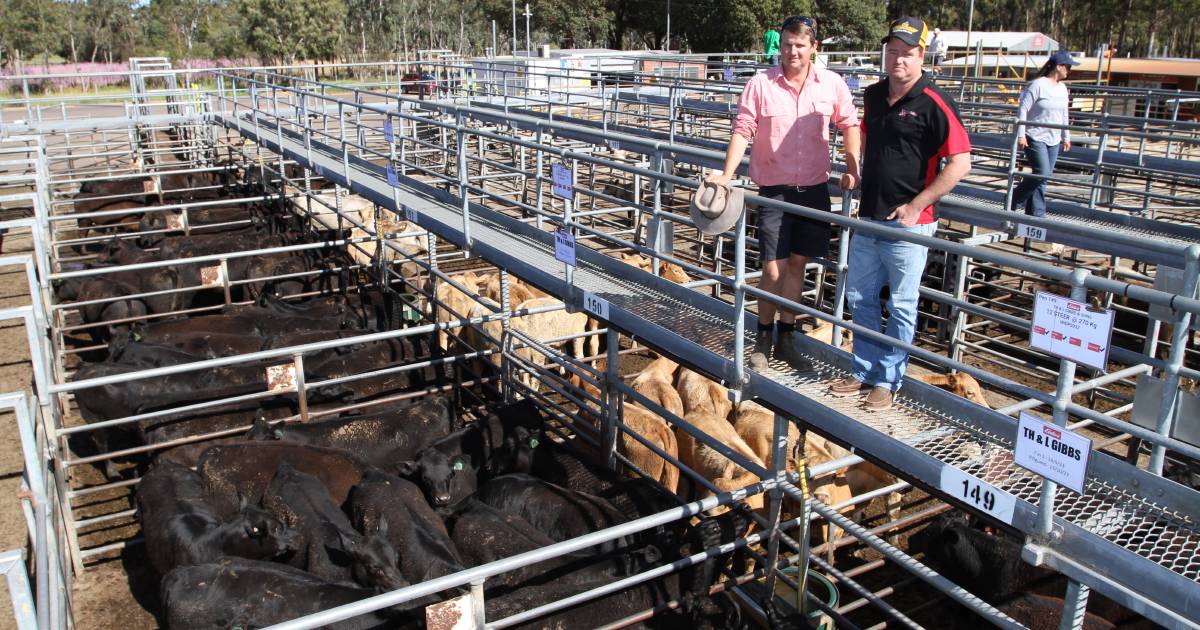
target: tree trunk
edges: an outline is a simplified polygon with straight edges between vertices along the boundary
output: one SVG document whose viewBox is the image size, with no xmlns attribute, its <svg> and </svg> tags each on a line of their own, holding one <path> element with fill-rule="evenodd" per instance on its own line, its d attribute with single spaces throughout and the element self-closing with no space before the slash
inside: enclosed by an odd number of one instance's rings
<svg viewBox="0 0 1200 630">
<path fill-rule="evenodd" d="M 1124 45 L 1128 27 L 1128 25 L 1133 6 L 1133 0 L 1127 0 L 1121 23 L 1121 27 L 1119 33 L 1117 41 L 1115 54 L 1120 53 L 1124 53 Z"/>
</svg>

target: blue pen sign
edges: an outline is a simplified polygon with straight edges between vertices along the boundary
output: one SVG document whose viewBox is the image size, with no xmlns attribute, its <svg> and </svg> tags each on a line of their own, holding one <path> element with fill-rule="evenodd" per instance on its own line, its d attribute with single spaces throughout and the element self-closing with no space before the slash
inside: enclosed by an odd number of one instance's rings
<svg viewBox="0 0 1200 630">
<path fill-rule="evenodd" d="M 386 172 L 388 183 L 393 187 L 398 187 L 398 179 L 397 174 L 393 165 L 389 163 L 386 168 Z"/>
<path fill-rule="evenodd" d="M 388 143 L 394 143 L 394 134 L 392 122 L 389 118 L 384 122 L 383 131 L 385 139 Z"/>
</svg>

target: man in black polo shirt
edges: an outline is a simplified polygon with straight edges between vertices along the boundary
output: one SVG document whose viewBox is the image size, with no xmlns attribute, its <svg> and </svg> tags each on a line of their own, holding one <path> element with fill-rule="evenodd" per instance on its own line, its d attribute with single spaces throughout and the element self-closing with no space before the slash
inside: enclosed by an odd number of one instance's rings
<svg viewBox="0 0 1200 630">
<path fill-rule="evenodd" d="M 921 69 L 929 31 L 923 21 L 908 16 L 892 22 L 884 42 L 886 79 L 867 88 L 864 93 L 864 115 L 862 121 L 865 140 L 859 217 L 912 234 L 933 236 L 937 223 L 933 204 L 945 194 L 970 170 L 970 144 L 952 99 L 934 85 Z M 879 299 L 882 286 L 890 286 L 886 335 L 910 343 L 915 329 L 919 288 L 928 248 L 908 242 L 855 230 L 850 244 L 847 299 L 854 322 L 873 330 L 883 330 Z M 907 351 L 859 336 L 854 341 L 854 359 L 852 376 L 832 382 L 830 392 L 841 397 L 867 395 L 863 405 L 878 412 L 890 408 L 907 366 Z"/>
</svg>

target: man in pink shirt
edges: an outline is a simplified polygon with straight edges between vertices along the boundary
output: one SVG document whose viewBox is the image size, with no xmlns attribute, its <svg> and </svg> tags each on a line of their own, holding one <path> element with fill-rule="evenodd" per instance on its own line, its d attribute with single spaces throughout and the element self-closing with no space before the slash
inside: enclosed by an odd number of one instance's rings
<svg viewBox="0 0 1200 630">
<path fill-rule="evenodd" d="M 857 112 L 848 86 L 840 76 L 811 62 L 819 44 L 814 19 L 794 16 L 784 20 L 781 31 L 780 66 L 755 75 L 744 88 L 725 159 L 724 171 L 709 180 L 728 185 L 752 141 L 749 176 L 759 188 L 758 195 L 828 212 L 831 206 L 828 184 L 830 173 L 829 129 L 831 121 L 843 133 L 846 170 L 839 183 L 846 190 L 858 186 L 861 134 Z M 804 284 L 806 265 L 811 257 L 827 257 L 832 230 L 830 223 L 806 218 L 772 208 L 758 208 L 757 233 L 763 270 L 759 288 L 793 301 L 799 301 Z M 784 309 L 779 315 L 778 335 L 774 345 L 774 356 L 800 371 L 811 371 L 814 366 L 793 347 L 795 313 Z M 771 353 L 776 304 L 760 299 L 756 341 L 749 363 L 756 370 L 766 369 Z"/>
</svg>

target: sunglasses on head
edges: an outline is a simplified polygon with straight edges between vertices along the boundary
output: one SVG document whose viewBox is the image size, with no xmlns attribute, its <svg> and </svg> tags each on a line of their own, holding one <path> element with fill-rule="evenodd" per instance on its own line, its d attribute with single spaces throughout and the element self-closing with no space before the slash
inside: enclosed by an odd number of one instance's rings
<svg viewBox="0 0 1200 630">
<path fill-rule="evenodd" d="M 814 19 L 806 16 L 790 16 L 785 19 L 780 30 L 787 30 L 793 27 L 797 24 L 802 24 L 811 29 L 816 29 L 816 23 Z"/>
</svg>

